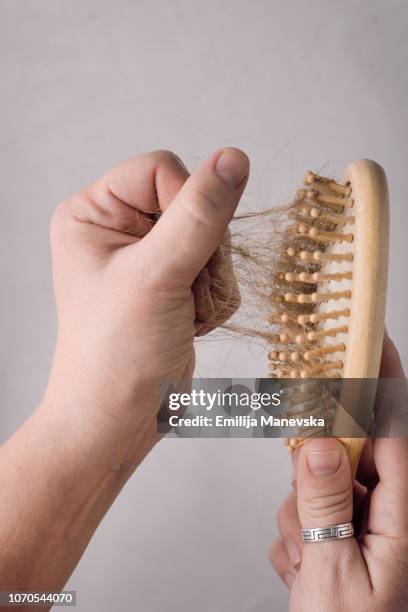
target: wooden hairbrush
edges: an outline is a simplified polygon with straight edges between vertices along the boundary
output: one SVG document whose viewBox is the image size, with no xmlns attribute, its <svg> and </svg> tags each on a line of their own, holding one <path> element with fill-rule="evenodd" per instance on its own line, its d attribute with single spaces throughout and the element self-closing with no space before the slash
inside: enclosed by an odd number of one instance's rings
<svg viewBox="0 0 408 612">
<path fill-rule="evenodd" d="M 273 337 L 273 349 L 268 356 L 272 378 L 310 379 L 327 378 L 361 379 L 351 386 L 351 396 L 346 399 L 359 409 L 359 403 L 374 402 L 375 387 L 364 385 L 364 379 L 378 379 L 383 337 L 387 279 L 389 219 L 387 181 L 383 169 L 372 160 L 360 160 L 350 164 L 346 170 L 343 184 L 308 171 L 304 179 L 304 187 L 297 192 L 295 200 L 288 206 L 288 219 L 276 265 L 277 274 L 274 280 L 273 313 L 270 320 L 277 330 Z M 343 422 L 340 439 L 346 446 L 354 474 L 365 439 L 357 436 L 358 427 L 351 418 L 345 438 Z M 285 441 L 291 452 L 307 438 L 299 437 Z"/>
</svg>

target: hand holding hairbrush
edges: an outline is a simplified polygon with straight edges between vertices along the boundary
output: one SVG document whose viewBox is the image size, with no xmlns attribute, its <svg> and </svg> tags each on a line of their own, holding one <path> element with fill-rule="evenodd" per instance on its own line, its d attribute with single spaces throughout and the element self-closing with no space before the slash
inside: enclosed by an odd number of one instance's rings
<svg viewBox="0 0 408 612">
<path fill-rule="evenodd" d="M 328 378 L 360 379 L 348 387 L 354 397 L 347 397 L 348 404 L 366 404 L 374 401 L 375 386 L 363 384 L 366 379 L 376 379 L 379 373 L 384 326 L 387 279 L 389 222 L 387 181 L 383 170 L 375 161 L 361 160 L 349 164 L 342 182 L 320 176 L 312 172 L 306 174 L 303 188 L 298 190 L 295 200 L 288 208 L 288 223 L 281 242 L 281 251 L 277 259 L 273 311 L 270 319 L 275 329 L 273 350 L 269 351 L 270 377 L 295 379 Z M 340 438 L 346 447 L 355 472 L 364 440 L 356 436 L 358 429 L 351 421 L 348 437 L 343 432 Z M 287 440 L 289 450 L 293 450 L 306 439 L 300 437 Z M 336 423 L 333 429 L 345 430 Z"/>
</svg>

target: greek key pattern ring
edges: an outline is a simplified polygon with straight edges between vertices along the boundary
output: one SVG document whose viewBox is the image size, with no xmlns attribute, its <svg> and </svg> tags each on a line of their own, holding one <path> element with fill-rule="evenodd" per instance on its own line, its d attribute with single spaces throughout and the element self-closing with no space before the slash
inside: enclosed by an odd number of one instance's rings
<svg viewBox="0 0 408 612">
<path fill-rule="evenodd" d="M 353 537 L 354 533 L 354 528 L 352 522 L 321 528 L 301 529 L 302 538 L 304 543 L 316 543 L 329 540 L 338 539 L 343 539 Z"/>
</svg>

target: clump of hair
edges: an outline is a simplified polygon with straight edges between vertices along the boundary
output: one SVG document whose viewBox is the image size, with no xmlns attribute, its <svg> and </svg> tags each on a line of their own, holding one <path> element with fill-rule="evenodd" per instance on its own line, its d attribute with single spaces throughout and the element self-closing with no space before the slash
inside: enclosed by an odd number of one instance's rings
<svg viewBox="0 0 408 612">
<path fill-rule="evenodd" d="M 334 232 L 338 223 L 342 226 L 341 214 L 343 210 L 342 199 L 348 197 L 350 188 L 309 172 L 305 178 L 305 188 L 298 190 L 293 201 L 286 205 L 265 210 L 261 212 L 244 214 L 234 218 L 220 248 L 224 255 L 222 260 L 233 264 L 224 266 L 221 271 L 211 276 L 211 288 L 215 295 L 224 297 L 224 304 L 207 321 L 209 326 L 238 334 L 260 339 L 269 349 L 270 368 L 279 376 L 298 376 L 310 372 L 323 374 L 339 367 L 341 361 L 331 362 L 317 355 L 315 341 L 321 333 L 319 326 L 319 315 L 314 314 L 319 306 L 314 300 L 317 296 L 317 284 L 320 278 L 332 276 L 319 274 L 326 257 L 325 252 L 329 243 L 339 237 Z M 310 364 L 303 364 L 303 370 L 296 370 L 296 361 L 300 362 L 299 343 Z M 241 308 L 227 321 L 224 312 L 232 311 L 239 302 Z M 332 313 L 334 319 L 345 313 Z"/>
</svg>

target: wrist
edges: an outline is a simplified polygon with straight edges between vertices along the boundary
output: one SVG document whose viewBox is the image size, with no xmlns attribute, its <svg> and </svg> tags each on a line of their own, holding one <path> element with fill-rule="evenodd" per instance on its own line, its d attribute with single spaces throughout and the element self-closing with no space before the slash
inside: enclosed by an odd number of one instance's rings
<svg viewBox="0 0 408 612">
<path fill-rule="evenodd" d="M 38 411 L 44 418 L 47 425 L 57 428 L 56 435 L 69 436 L 67 442 L 74 452 L 84 460 L 91 460 L 95 465 L 115 474 L 120 478 L 128 478 L 152 448 L 158 440 L 156 418 L 159 402 L 154 384 L 147 381 L 138 381 L 132 389 L 116 384 L 101 372 L 94 371 L 90 368 L 78 368 L 75 363 L 62 369 L 58 363 L 54 363 L 47 389 Z"/>
<path fill-rule="evenodd" d="M 133 419 L 132 427 L 124 420 L 117 416 L 114 410 L 110 411 L 105 403 L 103 411 L 96 405 L 91 406 L 81 403 L 71 403 L 71 398 L 66 397 L 62 400 L 46 395 L 34 415 L 40 420 L 40 426 L 49 432 L 47 437 L 61 452 L 60 456 L 72 458 L 74 466 L 67 464 L 67 469 L 74 473 L 78 467 L 78 474 L 83 473 L 81 466 L 87 465 L 95 473 L 103 474 L 108 478 L 125 482 L 131 475 L 158 441 L 156 430 L 156 417 L 140 420 Z"/>
</svg>

